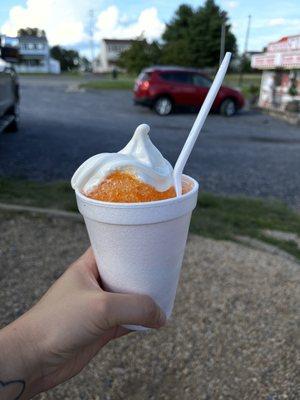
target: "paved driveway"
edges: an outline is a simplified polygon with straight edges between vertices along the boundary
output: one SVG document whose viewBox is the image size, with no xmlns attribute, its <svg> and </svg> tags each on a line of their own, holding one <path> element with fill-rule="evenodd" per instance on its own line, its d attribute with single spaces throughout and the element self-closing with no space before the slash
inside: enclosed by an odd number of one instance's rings
<svg viewBox="0 0 300 400">
<path fill-rule="evenodd" d="M 117 151 L 127 143 L 137 125 L 144 122 L 151 125 L 151 137 L 167 159 L 174 163 L 194 119 L 196 114 L 178 114 L 167 117 L 159 117 L 147 109 L 133 106 L 130 91 L 96 91 L 84 92 L 74 91 L 75 80 L 61 78 L 21 78 L 22 94 L 22 130 L 17 134 L 0 136 L 0 175 L 5 176 L 41 180 L 70 179 L 73 171 L 84 160 L 95 153 Z M 300 128 L 255 112 L 245 112 L 233 118 L 228 119 L 215 115 L 209 117 L 202 136 L 198 142 L 185 171 L 201 181 L 204 190 L 219 193 L 279 198 L 291 205 L 300 206 Z"/>
</svg>

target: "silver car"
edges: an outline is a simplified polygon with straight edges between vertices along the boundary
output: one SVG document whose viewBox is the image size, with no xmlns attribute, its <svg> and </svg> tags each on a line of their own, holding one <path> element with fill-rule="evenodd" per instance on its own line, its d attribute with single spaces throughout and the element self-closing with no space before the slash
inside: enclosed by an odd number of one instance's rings
<svg viewBox="0 0 300 400">
<path fill-rule="evenodd" d="M 19 126 L 19 86 L 18 77 L 12 63 L 18 61 L 18 52 L 17 48 L 10 44 L 7 38 L 1 37 L 0 48 L 0 131 L 14 132 L 18 130 Z"/>
</svg>

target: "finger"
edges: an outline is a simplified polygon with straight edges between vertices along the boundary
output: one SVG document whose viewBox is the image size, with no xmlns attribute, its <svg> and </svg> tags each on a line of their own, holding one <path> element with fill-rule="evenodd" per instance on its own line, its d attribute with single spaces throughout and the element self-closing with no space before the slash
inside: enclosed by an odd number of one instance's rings
<svg viewBox="0 0 300 400">
<path fill-rule="evenodd" d="M 118 327 L 114 328 L 115 330 L 113 335 L 113 339 L 116 339 L 128 334 L 132 333 L 132 330 L 130 330 L 126 328 L 121 326 L 116 326 Z"/>
<path fill-rule="evenodd" d="M 133 331 L 121 326 L 117 326 L 113 328 L 111 328 L 103 333 L 101 336 L 101 340 L 104 340 L 106 343 L 111 340 L 117 339 L 132 332 Z"/>
<path fill-rule="evenodd" d="M 123 294 L 111 293 L 105 292 L 106 316 L 106 320 L 109 328 L 115 327 L 115 326 L 127 324 L 140 325 L 151 328 L 159 328 L 166 324 L 166 319 L 165 315 L 158 305 L 149 296 L 136 294 Z"/>
<path fill-rule="evenodd" d="M 86 251 L 77 261 L 78 264 L 80 269 L 84 269 L 87 272 L 93 275 L 97 281 L 99 278 L 99 273 L 92 247 L 89 247 Z"/>
</svg>

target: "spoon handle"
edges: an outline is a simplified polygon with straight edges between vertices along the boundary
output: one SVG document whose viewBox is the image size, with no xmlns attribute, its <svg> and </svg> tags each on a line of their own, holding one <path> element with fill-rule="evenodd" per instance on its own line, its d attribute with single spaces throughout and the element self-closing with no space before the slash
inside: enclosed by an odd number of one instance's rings
<svg viewBox="0 0 300 400">
<path fill-rule="evenodd" d="M 190 155 L 196 141 L 205 121 L 214 101 L 217 94 L 220 88 L 229 65 L 231 54 L 230 52 L 227 52 L 211 86 L 195 121 L 184 145 L 178 158 L 173 171 L 174 183 L 177 196 L 181 196 L 182 192 L 182 187 L 181 178 L 183 170 Z"/>
</svg>

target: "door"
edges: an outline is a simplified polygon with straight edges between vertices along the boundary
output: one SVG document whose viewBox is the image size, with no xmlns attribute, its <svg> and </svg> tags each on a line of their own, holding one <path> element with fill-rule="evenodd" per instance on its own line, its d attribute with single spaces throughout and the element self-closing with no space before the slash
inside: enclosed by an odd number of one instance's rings
<svg viewBox="0 0 300 400">
<path fill-rule="evenodd" d="M 1 59 L 0 60 L 0 116 L 2 117 L 5 112 L 13 105 L 14 101 L 14 93 L 12 77 L 11 75 L 10 68 L 8 68 L 8 64 Z"/>
<path fill-rule="evenodd" d="M 192 81 L 194 86 L 195 86 L 197 94 L 196 95 L 196 100 L 194 105 L 198 107 L 202 105 L 208 92 L 211 85 L 211 81 L 203 75 L 196 73 L 195 72 L 192 76 Z"/>
<path fill-rule="evenodd" d="M 5 72 L 5 64 L 0 58 L 0 117 L 2 116 L 5 111 L 5 83 L 6 79 Z"/>
<path fill-rule="evenodd" d="M 195 103 L 197 96 L 197 90 L 196 86 L 192 83 L 192 74 L 188 72 L 182 71 L 169 71 L 167 72 L 163 72 L 160 74 L 163 79 L 169 83 L 169 87 L 168 90 L 173 99 L 177 105 L 182 105 L 191 106 Z"/>
</svg>

